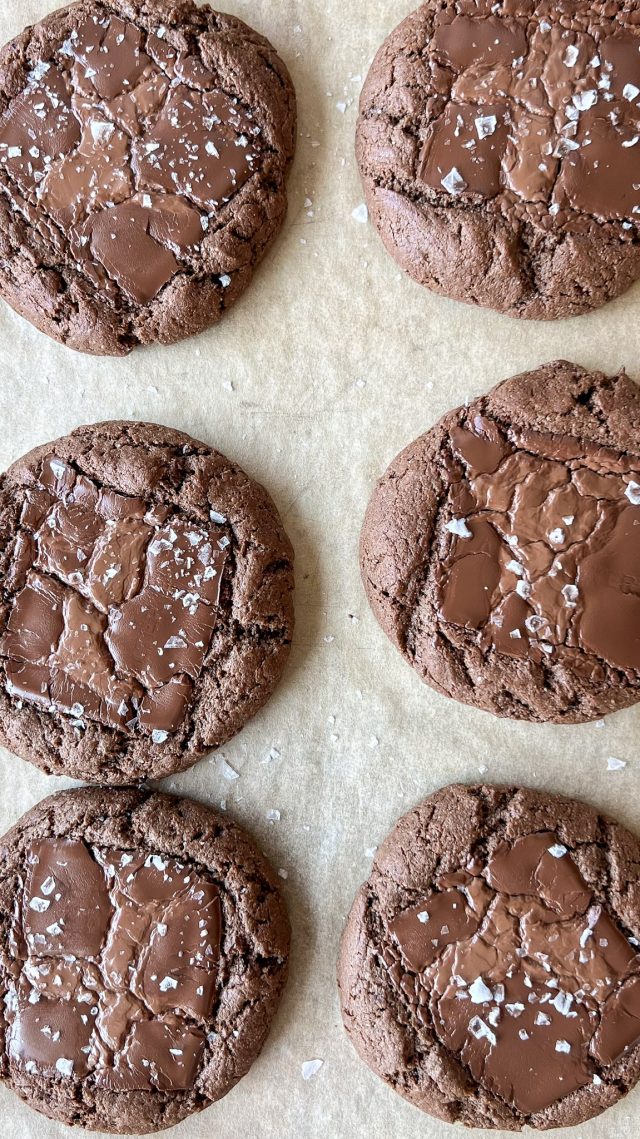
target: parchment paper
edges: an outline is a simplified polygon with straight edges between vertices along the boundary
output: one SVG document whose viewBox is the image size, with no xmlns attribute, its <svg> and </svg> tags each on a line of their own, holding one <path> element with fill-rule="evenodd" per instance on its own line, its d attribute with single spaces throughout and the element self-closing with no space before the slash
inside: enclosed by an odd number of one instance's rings
<svg viewBox="0 0 640 1139">
<path fill-rule="evenodd" d="M 603 727 L 520 726 L 449 702 L 427 689 L 386 640 L 369 611 L 359 579 L 357 547 L 362 517 L 373 483 L 396 453 L 446 411 L 509 376 L 561 355 L 589 367 L 640 375 L 640 287 L 591 316 L 553 324 L 527 324 L 437 298 L 404 277 L 384 251 L 372 227 L 351 216 L 363 200 L 353 156 L 357 96 L 376 47 L 413 6 L 410 0 L 229 0 L 226 7 L 272 39 L 290 68 L 300 97 L 300 133 L 287 228 L 247 295 L 219 328 L 177 347 L 141 350 L 122 361 L 90 359 L 55 345 L 0 303 L 0 468 L 33 446 L 66 433 L 78 424 L 116 417 L 148 420 L 174 426 L 218 446 L 272 491 L 296 549 L 298 626 L 291 664 L 273 700 L 222 753 L 240 777 L 228 782 L 215 755 L 166 786 L 227 809 L 289 876 L 283 884 L 295 933 L 289 987 L 263 1056 L 226 1100 L 174 1129 L 175 1138 L 268 1139 L 287 1137 L 446 1139 L 455 1132 L 403 1102 L 359 1062 L 342 1030 L 334 976 L 339 935 L 356 890 L 369 871 L 373 851 L 400 815 L 432 790 L 453 780 L 513 781 L 583 797 L 640 831 L 640 760 L 637 747 L 640 707 L 609 717 Z M 2 833 L 36 802 L 69 783 L 46 777 L 8 753 L 1 753 L 0 827 Z M 57 1139 L 71 1132 L 34 1114 L 7 1090 L 0 1089 L 3 1139 Z M 570 1133 L 583 1139 L 632 1139 L 640 1125 L 640 1089 L 602 1117 Z M 53 9 L 56 0 L 5 0 L 0 7 L 0 40 L 4 42 Z M 300 1065 L 311 1058 L 325 1061 L 318 1074 L 304 1082 Z M 625 770 L 607 772 L 609 756 L 628 761 Z M 264 814 L 276 807 L 281 822 L 270 825 Z"/>
</svg>

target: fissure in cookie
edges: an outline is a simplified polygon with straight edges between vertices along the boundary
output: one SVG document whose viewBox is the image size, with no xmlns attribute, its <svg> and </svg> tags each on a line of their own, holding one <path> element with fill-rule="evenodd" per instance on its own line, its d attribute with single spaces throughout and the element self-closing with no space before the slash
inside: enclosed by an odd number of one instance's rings
<svg viewBox="0 0 640 1139">
<path fill-rule="evenodd" d="M 65 234 L 79 268 L 101 289 L 114 281 L 131 304 L 147 304 L 186 263 L 184 258 L 197 252 L 211 222 L 258 168 L 263 145 L 251 111 L 216 86 L 216 77 L 196 55 L 180 52 L 169 44 L 163 26 L 150 34 L 104 9 L 104 15 L 89 15 L 53 56 L 34 67 L 27 88 L 11 101 L 0 123 L 0 166 L 10 180 L 6 188 L 17 207 L 28 214 L 35 206 L 39 223 L 48 219 Z"/>
<path fill-rule="evenodd" d="M 444 1046 L 462 1059 L 476 1081 L 525 1115 L 534 1115 L 588 1084 L 600 1084 L 607 1068 L 640 1041 L 640 959 L 637 940 L 628 936 L 593 895 L 568 850 L 551 831 L 499 843 L 486 863 L 474 860 L 462 871 L 443 875 L 436 883 L 439 890 L 392 919 L 381 957 L 391 981 L 418 1024 L 431 1026 Z"/>
<path fill-rule="evenodd" d="M 206 1045 L 207 1026 L 215 1000 L 222 935 L 222 911 L 218 887 L 194 867 L 165 856 L 91 847 L 81 840 L 46 838 L 27 846 L 24 879 L 20 885 L 6 962 L 10 978 L 5 1004 L 8 1025 L 7 1044 L 9 1060 L 33 1076 L 90 1079 L 96 1088 L 114 1091 L 182 1091 L 193 1087 Z"/>
<path fill-rule="evenodd" d="M 43 459 L 37 485 L 26 488 L 7 583 L 13 597 L 6 630 L 0 641 L 7 690 L 14 697 L 72 717 L 81 727 L 87 718 L 131 734 L 150 735 L 154 743 L 163 743 L 185 720 L 216 629 L 223 576 L 230 542 L 223 529 L 193 523 L 171 507 L 150 504 L 101 487 L 52 454 Z"/>
</svg>

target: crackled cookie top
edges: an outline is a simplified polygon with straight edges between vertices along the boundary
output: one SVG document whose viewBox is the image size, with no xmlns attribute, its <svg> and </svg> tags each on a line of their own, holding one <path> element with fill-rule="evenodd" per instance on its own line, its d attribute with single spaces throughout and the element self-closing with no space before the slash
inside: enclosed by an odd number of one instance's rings
<svg viewBox="0 0 640 1139">
<path fill-rule="evenodd" d="M 449 445 L 454 459 L 461 463 L 460 478 L 453 481 L 442 515 L 448 548 L 436 569 L 441 619 L 480 632 L 482 644 L 509 656 L 535 659 L 552 658 L 561 645 L 565 663 L 578 651 L 621 669 L 640 670 L 640 462 L 605 448 L 540 434 L 503 431 L 493 420 L 476 415 L 469 424 L 450 430 Z"/>
<path fill-rule="evenodd" d="M 80 268 L 101 283 L 108 277 L 115 280 L 131 301 L 142 304 L 152 299 L 180 268 L 182 252 L 199 246 L 217 212 L 251 176 L 260 157 L 260 130 L 248 109 L 217 88 L 215 77 L 196 56 L 180 53 L 166 41 L 163 27 L 151 35 L 107 10 L 88 16 L 70 35 L 53 58 L 35 65 L 23 94 L 12 100 L 0 122 L 0 162 L 17 190 L 66 235 Z"/>
<path fill-rule="evenodd" d="M 0 230 L 4 243 L 0 266 L 0 295 L 39 329 L 74 349 L 97 355 L 125 355 L 139 344 L 176 342 L 214 325 L 239 298 L 283 223 L 287 205 L 286 176 L 295 150 L 296 98 L 288 72 L 272 46 L 239 19 L 187 0 L 77 0 L 30 27 L 0 51 Z"/>
<path fill-rule="evenodd" d="M 52 771 L 94 783 L 129 784 L 182 770 L 235 734 L 265 702 L 281 675 L 290 648 L 293 625 L 293 554 L 275 507 L 265 490 L 222 454 L 184 434 L 156 425 L 115 421 L 76 429 L 71 435 L 41 447 L 19 460 L 0 479 L 0 529 L 2 533 L 0 632 L 0 742 L 14 753 Z"/>
<path fill-rule="evenodd" d="M 498 846 L 484 867 L 479 862 L 437 880 L 438 890 L 392 918 L 382 958 L 395 987 L 419 1021 L 429 1020 L 442 1043 L 468 1066 L 474 1078 L 527 1116 L 540 1112 L 584 1086 L 601 1084 L 600 1067 L 607 1067 L 640 1041 L 640 959 L 636 946 L 594 899 L 565 847 L 554 834 L 543 831 Z"/>
<path fill-rule="evenodd" d="M 156 854 L 144 855 L 90 847 L 82 841 L 50 838 L 31 844 L 26 851 L 25 879 L 18 899 L 11 938 L 13 983 L 6 996 L 9 1057 L 31 1075 L 82 1079 L 90 1075 L 95 1087 L 119 1091 L 159 1089 L 167 1092 L 190 1089 L 198 1071 L 215 996 L 221 939 L 221 907 L 217 885 L 188 865 Z"/>
<path fill-rule="evenodd" d="M 96 484 L 53 455 L 42 460 L 37 485 L 25 491 L 9 580 L 14 595 L 6 631 L 0 640 L 0 655 L 5 658 L 5 684 L 10 695 L 71 716 L 82 728 L 85 717 L 129 733 L 143 732 L 160 744 L 181 726 L 190 705 L 194 682 L 199 677 L 213 637 L 229 538 L 219 529 L 199 525 L 165 507 L 154 508 L 140 498 L 128 498 Z"/>
<path fill-rule="evenodd" d="M 85 787 L 52 795 L 31 809 L 0 842 L 0 1022 L 1 1080 L 30 1107 L 61 1123 L 102 1133 L 147 1134 L 167 1129 L 222 1098 L 242 1080 L 264 1045 L 287 975 L 289 924 L 275 873 L 239 826 L 204 805 L 146 790 Z"/>
<path fill-rule="evenodd" d="M 390 35 L 378 52 L 363 89 L 358 126 L 357 154 L 368 205 L 385 245 L 405 269 L 422 284 L 453 297 L 529 319 L 553 319 L 590 310 L 626 290 L 640 273 L 637 243 L 640 214 L 640 26 L 634 7 L 625 0 L 592 3 L 548 0 L 476 0 L 428 0 Z"/>
<path fill-rule="evenodd" d="M 559 361 L 500 384 L 493 391 L 452 412 L 397 457 L 374 491 L 362 533 L 362 567 L 368 598 L 385 631 L 426 682 L 447 695 L 504 716 L 534 721 L 583 722 L 635 703 L 640 687 L 640 461 L 637 442 L 640 417 L 639 388 L 624 375 L 608 378 Z"/>
<path fill-rule="evenodd" d="M 602 1112 L 628 1092 L 640 1078 L 640 972 L 639 843 L 625 828 L 583 803 L 517 787 L 452 785 L 435 792 L 401 819 L 377 849 L 369 877 L 357 894 L 342 938 L 338 974 L 345 1028 L 360 1055 L 392 1088 L 424 1110 L 447 1122 L 504 1132 L 578 1125 Z"/>
</svg>

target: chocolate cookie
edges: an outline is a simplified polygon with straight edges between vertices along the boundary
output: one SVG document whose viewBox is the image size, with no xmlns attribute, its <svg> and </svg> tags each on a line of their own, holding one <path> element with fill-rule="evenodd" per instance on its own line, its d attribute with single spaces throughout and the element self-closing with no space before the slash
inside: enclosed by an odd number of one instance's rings
<svg viewBox="0 0 640 1139">
<path fill-rule="evenodd" d="M 286 211 L 285 177 L 295 149 L 295 96 L 287 70 L 269 43 L 239 20 L 188 0 L 80 0 L 27 29 L 0 54 L 0 295 L 43 332 L 75 349 L 101 355 L 125 355 L 137 344 L 177 342 L 216 323 L 247 287 L 254 271 L 283 224 Z"/>
<path fill-rule="evenodd" d="M 640 699 L 640 390 L 623 374 L 610 378 L 561 361 L 499 384 L 490 394 L 451 412 L 395 459 L 375 490 L 364 524 L 361 552 L 364 583 L 371 606 L 384 630 L 424 681 L 443 694 L 502 716 L 539 722 L 579 723 L 628 706 Z"/>
<path fill-rule="evenodd" d="M 221 454 L 177 431 L 146 424 L 114 422 L 78 428 L 70 436 L 36 449 L 12 466 L 0 481 L 0 742 L 47 771 L 109 785 L 165 776 L 192 765 L 203 753 L 230 738 L 263 705 L 279 679 L 289 652 L 293 623 L 293 554 L 274 505 L 267 493 Z"/>
<path fill-rule="evenodd" d="M 361 1058 L 398 1093 L 434 1116 L 469 1126 L 519 1131 L 526 1125 L 538 1129 L 575 1125 L 597 1115 L 625 1095 L 640 1077 L 640 842 L 624 828 L 582 803 L 518 788 L 450 786 L 436 793 L 400 820 L 376 855 L 370 877 L 358 893 L 343 936 L 338 970 L 344 1025 Z"/>
<path fill-rule="evenodd" d="M 633 0 L 503 0 L 429 0 L 394 31 L 377 55 L 363 89 L 357 136 L 357 153 L 369 209 L 387 250 L 414 279 L 440 293 L 526 319 L 551 319 L 584 313 L 623 293 L 640 275 L 640 186 L 638 148 L 640 133 L 640 28 Z"/>
<path fill-rule="evenodd" d="M 167 1128 L 224 1096 L 248 1070 L 264 1043 L 286 979 L 290 928 L 274 872 L 239 827 L 201 804 L 141 790 L 111 791 L 86 789 L 56 794 L 31 810 L 4 838 L 0 846 L 0 980 L 3 998 L 1 1078 L 30 1106 L 54 1119 L 100 1131 L 141 1134 Z"/>
</svg>

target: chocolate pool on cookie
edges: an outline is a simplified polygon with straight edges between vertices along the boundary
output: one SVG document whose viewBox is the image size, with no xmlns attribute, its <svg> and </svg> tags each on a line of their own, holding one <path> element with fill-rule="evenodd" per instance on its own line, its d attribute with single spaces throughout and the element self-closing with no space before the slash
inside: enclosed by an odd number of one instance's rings
<svg viewBox="0 0 640 1139">
<path fill-rule="evenodd" d="M 146 424 L 108 423 L 77 429 L 71 436 L 38 449 L 15 464 L 0 481 L 0 525 L 3 535 L 2 577 L 3 601 L 0 619 L 0 740 L 17 754 L 51 772 L 112 784 L 163 776 L 191 765 L 201 754 L 227 740 L 262 706 L 280 677 L 290 646 L 292 627 L 292 552 L 275 508 L 266 492 L 222 455 L 178 432 Z"/>
<path fill-rule="evenodd" d="M 426 683 L 452 698 L 515 719 L 572 723 L 587 721 L 637 702 L 640 692 L 640 390 L 623 374 L 610 378 L 559 361 L 502 383 L 487 395 L 451 412 L 395 459 L 373 493 L 362 535 L 362 573 L 369 601 L 383 629 Z"/>
<path fill-rule="evenodd" d="M 544 0 L 478 1 L 430 0 L 395 29 L 377 55 L 363 89 L 358 127 L 357 153 L 367 201 L 375 224 L 389 252 L 413 278 L 437 292 L 519 317 L 546 320 L 589 311 L 625 291 L 640 275 L 639 229 L 640 219 L 640 28 L 634 6 L 624 0 L 602 3 Z"/>
<path fill-rule="evenodd" d="M 0 54 L 0 295 L 41 330 L 76 349 L 99 354 L 122 355 L 140 343 L 178 341 L 215 323 L 241 294 L 283 222 L 286 209 L 285 176 L 294 151 L 295 99 L 288 73 L 269 43 L 238 20 L 187 0 L 125 3 L 121 0 L 81 0 L 29 28 Z"/>
<path fill-rule="evenodd" d="M 264 1043 L 286 979 L 290 927 L 273 872 L 239 827 L 197 803 L 144 792 L 90 790 L 57 794 L 30 811 L 0 842 L 1 985 L 3 994 L 3 1050 L 1 1078 L 32 1107 L 54 1119 L 98 1131 L 144 1134 L 168 1127 L 224 1096 L 247 1071 Z"/>
<path fill-rule="evenodd" d="M 371 875 L 357 896 L 342 941 L 339 976 L 344 1022 L 353 1044 L 368 1065 L 402 1095 L 434 1116 L 469 1126 L 513 1130 L 576 1125 L 597 1115 L 628 1092 L 640 1077 L 640 843 L 621 826 L 582 803 L 515 788 L 452 786 L 436 793 L 402 819 L 377 853 Z"/>
</svg>

